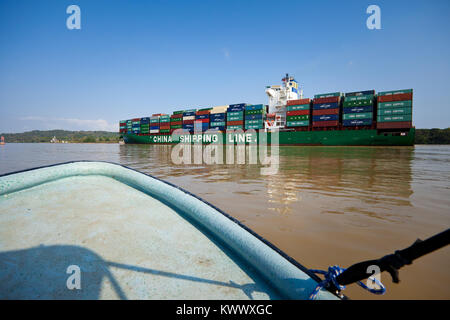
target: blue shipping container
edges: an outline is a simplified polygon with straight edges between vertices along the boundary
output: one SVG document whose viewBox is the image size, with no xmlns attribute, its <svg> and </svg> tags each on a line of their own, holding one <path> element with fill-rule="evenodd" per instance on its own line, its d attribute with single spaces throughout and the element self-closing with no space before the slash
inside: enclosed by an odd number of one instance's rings
<svg viewBox="0 0 450 320">
<path fill-rule="evenodd" d="M 339 107 L 338 103 L 336 102 L 332 103 L 316 104 L 313 105 L 313 109 L 317 110 L 328 109 L 334 109 Z"/>
<path fill-rule="evenodd" d="M 372 119 L 354 119 L 350 120 L 343 120 L 343 126 L 354 126 L 367 125 L 371 125 L 372 123 Z"/>
<path fill-rule="evenodd" d="M 195 116 L 195 112 L 185 112 L 184 111 L 183 116 Z"/>
<path fill-rule="evenodd" d="M 211 122 L 213 122 L 224 121 L 226 117 L 226 114 L 224 113 L 220 113 L 218 114 L 211 114 L 210 117 Z"/>
<path fill-rule="evenodd" d="M 196 115 L 195 118 L 198 119 L 208 119 L 209 118 L 209 114 L 205 114 L 203 115 Z"/>
<path fill-rule="evenodd" d="M 320 121 L 328 121 L 339 120 L 339 116 L 336 114 L 332 114 L 334 115 L 319 115 L 313 116 L 313 122 Z"/>
<path fill-rule="evenodd" d="M 242 103 L 238 104 L 233 104 L 229 105 L 229 108 L 238 107 L 243 108 L 247 105 L 245 103 Z"/>
<path fill-rule="evenodd" d="M 225 131 L 225 126 L 215 126 L 213 127 L 212 127 L 209 129 L 214 130 Z"/>
<path fill-rule="evenodd" d="M 359 113 L 372 112 L 373 110 L 373 106 L 360 106 L 356 107 L 344 107 L 343 109 L 343 113 Z"/>
<path fill-rule="evenodd" d="M 264 106 L 263 104 L 258 104 L 260 105 L 250 105 L 245 107 L 245 110 L 261 110 L 265 107 Z"/>
<path fill-rule="evenodd" d="M 253 120 L 262 119 L 263 117 L 263 115 L 261 114 L 255 114 L 253 115 L 247 115 L 245 116 L 245 120 Z"/>
</svg>

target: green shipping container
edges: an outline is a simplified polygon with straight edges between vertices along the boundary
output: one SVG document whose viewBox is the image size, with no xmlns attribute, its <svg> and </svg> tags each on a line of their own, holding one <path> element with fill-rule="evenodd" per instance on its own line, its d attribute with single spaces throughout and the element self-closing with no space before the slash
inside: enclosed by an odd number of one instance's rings
<svg viewBox="0 0 450 320">
<path fill-rule="evenodd" d="M 405 100 L 407 101 L 402 101 L 386 102 L 382 102 L 378 103 L 378 109 L 391 108 L 410 107 L 412 107 L 412 101 L 410 100 Z"/>
<path fill-rule="evenodd" d="M 287 116 L 286 119 L 288 122 L 291 121 L 300 121 L 309 120 L 309 115 L 298 115 L 294 116 Z"/>
<path fill-rule="evenodd" d="M 263 124 L 263 120 L 261 119 L 258 119 L 254 120 L 247 120 L 245 121 L 245 125 L 257 125 L 255 124 L 261 125 Z"/>
<path fill-rule="evenodd" d="M 378 96 L 382 96 L 398 94 L 411 93 L 413 92 L 413 89 L 402 89 L 404 90 L 400 90 L 388 91 L 380 92 L 379 91 Z"/>
<path fill-rule="evenodd" d="M 314 98 L 324 98 L 331 97 L 342 96 L 342 93 L 340 92 L 333 92 L 335 93 L 330 93 L 320 94 L 314 95 Z"/>
<path fill-rule="evenodd" d="M 383 115 L 408 115 L 412 114 L 412 108 L 410 107 L 405 107 L 403 108 L 389 108 L 379 109 L 378 111 L 378 115 L 382 116 Z"/>
<path fill-rule="evenodd" d="M 160 119 L 161 124 L 162 123 L 166 123 L 170 122 L 170 118 L 166 118 L 164 119 Z"/>
<path fill-rule="evenodd" d="M 259 110 L 246 110 L 245 112 L 246 116 L 247 114 L 250 115 L 261 114 L 265 114 L 265 110 L 263 109 Z"/>
<path fill-rule="evenodd" d="M 245 128 L 246 129 L 248 130 L 253 129 L 263 129 L 264 126 L 262 124 L 260 125 L 247 125 L 246 123 Z"/>
<path fill-rule="evenodd" d="M 184 113 L 184 110 L 179 110 L 181 111 L 175 111 L 172 113 L 173 115 L 180 114 Z"/>
<path fill-rule="evenodd" d="M 360 96 L 353 96 L 345 97 L 345 101 L 353 101 L 368 100 L 372 100 L 373 102 L 374 95 L 362 95 Z"/>
<path fill-rule="evenodd" d="M 182 128 L 182 125 L 171 125 L 171 129 L 178 129 Z"/>
<path fill-rule="evenodd" d="M 296 127 L 305 126 L 309 126 L 309 121 L 288 121 L 286 124 L 287 127 Z"/>
<path fill-rule="evenodd" d="M 287 111 L 292 111 L 305 110 L 309 110 L 310 108 L 310 104 L 305 104 L 303 105 L 299 105 L 287 106 Z"/>
<path fill-rule="evenodd" d="M 152 119 L 151 118 L 150 123 L 159 123 L 159 119 Z"/>
<path fill-rule="evenodd" d="M 229 112 L 227 113 L 227 117 L 234 116 L 242 116 L 244 115 L 243 111 L 240 111 L 236 112 Z"/>
<path fill-rule="evenodd" d="M 170 129 L 160 129 L 160 131 L 159 129 L 160 133 L 169 133 L 170 131 Z"/>
<path fill-rule="evenodd" d="M 373 99 L 362 99 L 364 100 L 350 101 L 344 101 L 343 106 L 345 107 L 349 107 L 366 106 L 373 105 Z"/>
<path fill-rule="evenodd" d="M 412 121 L 412 115 L 393 115 L 391 116 L 378 116 L 377 119 L 378 122 L 399 122 Z"/>
<path fill-rule="evenodd" d="M 234 130 L 239 129 L 243 129 L 243 126 L 241 125 L 234 125 L 230 126 L 227 126 L 227 129 Z"/>
<path fill-rule="evenodd" d="M 227 121 L 239 121 L 244 119 L 243 115 L 239 116 L 227 116 Z"/>
<path fill-rule="evenodd" d="M 219 126 L 226 126 L 226 122 L 211 122 L 210 125 L 210 127 Z"/>
<path fill-rule="evenodd" d="M 372 111 L 367 113 L 351 113 L 343 114 L 343 120 L 361 119 L 372 119 L 373 115 Z"/>
</svg>

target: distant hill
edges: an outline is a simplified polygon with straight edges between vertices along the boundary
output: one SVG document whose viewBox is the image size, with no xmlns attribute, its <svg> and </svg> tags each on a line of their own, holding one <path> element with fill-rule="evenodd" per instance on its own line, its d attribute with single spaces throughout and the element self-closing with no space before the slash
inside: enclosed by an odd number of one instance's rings
<svg viewBox="0 0 450 320">
<path fill-rule="evenodd" d="M 433 129 L 416 129 L 416 136 L 415 143 L 418 144 L 450 144 L 450 128 L 443 129 L 439 129 L 435 128 Z"/>
<path fill-rule="evenodd" d="M 4 136 L 6 143 L 18 142 L 21 143 L 29 143 L 50 142 L 55 136 L 58 141 L 65 141 L 73 143 L 115 143 L 119 141 L 120 134 L 115 132 L 99 131 L 77 131 L 55 130 L 41 131 L 37 130 L 20 133 L 1 133 L 0 136 Z"/>
</svg>

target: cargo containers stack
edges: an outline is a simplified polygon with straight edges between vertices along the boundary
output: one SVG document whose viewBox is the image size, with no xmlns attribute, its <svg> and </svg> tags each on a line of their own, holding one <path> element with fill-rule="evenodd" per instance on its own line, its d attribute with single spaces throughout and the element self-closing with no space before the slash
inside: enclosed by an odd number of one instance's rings
<svg viewBox="0 0 450 320">
<path fill-rule="evenodd" d="M 375 90 L 368 90 L 364 91 L 346 93 L 344 100 L 343 105 L 342 126 L 349 128 L 355 128 L 363 126 L 371 126 L 373 122 L 374 117 L 375 101 Z"/>
<path fill-rule="evenodd" d="M 144 117 L 140 119 L 140 130 L 141 134 L 149 134 L 150 126 L 150 118 L 148 117 Z"/>
<path fill-rule="evenodd" d="M 334 93 L 328 93 L 315 95 L 313 100 L 312 121 L 312 128 L 331 128 L 338 127 L 340 118 L 341 101 L 342 93 L 340 92 L 336 92 Z"/>
<path fill-rule="evenodd" d="M 182 124 L 183 112 L 185 111 L 174 111 L 172 115 L 170 117 L 170 133 L 171 133 L 175 130 L 180 129 L 182 128 Z"/>
<path fill-rule="evenodd" d="M 397 129 L 412 128 L 412 111 L 413 89 L 406 89 L 404 90 L 387 91 L 378 93 L 377 98 L 378 105 L 377 116 L 377 129 Z"/>
<path fill-rule="evenodd" d="M 213 107 L 210 112 L 210 129 L 212 130 L 221 131 L 225 131 L 226 129 L 226 122 L 227 118 L 226 118 L 228 106 L 220 106 L 216 107 Z"/>
<path fill-rule="evenodd" d="M 160 129 L 159 127 L 159 132 L 162 133 L 170 133 L 170 116 L 168 115 L 161 115 L 159 119 Z"/>
<path fill-rule="evenodd" d="M 119 132 L 122 133 L 126 133 L 127 131 L 127 121 L 125 120 L 123 120 L 119 122 Z"/>
<path fill-rule="evenodd" d="M 253 129 L 257 130 L 265 128 L 264 127 L 264 122 L 266 114 L 266 109 L 264 105 L 263 104 L 259 104 L 257 105 L 251 105 L 245 106 L 244 118 L 245 122 L 245 130 Z"/>
<path fill-rule="evenodd" d="M 140 118 L 134 118 L 136 119 L 132 119 L 132 133 L 135 134 L 140 134 Z"/>
<path fill-rule="evenodd" d="M 195 109 L 189 109 L 191 110 L 186 110 L 183 112 L 182 123 L 182 129 L 189 132 L 193 132 L 194 130 L 195 115 L 197 110 Z"/>
<path fill-rule="evenodd" d="M 159 133 L 159 116 L 155 115 L 154 114 L 151 118 L 150 116 L 150 128 L 149 132 L 152 133 Z"/>
<path fill-rule="evenodd" d="M 210 112 L 211 108 L 202 108 L 204 109 L 199 109 L 195 114 L 195 120 L 194 127 L 195 131 L 199 131 L 203 132 L 208 130 L 209 129 L 210 117 Z"/>
<path fill-rule="evenodd" d="M 242 104 L 236 104 L 230 105 L 227 109 L 227 122 L 226 120 L 227 129 L 231 130 L 244 129 L 244 117 L 245 103 L 240 103 Z"/>
<path fill-rule="evenodd" d="M 286 127 L 291 128 L 298 129 L 302 129 L 310 127 L 311 103 L 311 99 L 305 98 L 306 99 L 291 100 L 287 101 L 286 112 Z"/>
<path fill-rule="evenodd" d="M 128 120 L 126 120 L 126 131 L 128 132 L 132 132 L 132 120 L 130 119 Z"/>
</svg>

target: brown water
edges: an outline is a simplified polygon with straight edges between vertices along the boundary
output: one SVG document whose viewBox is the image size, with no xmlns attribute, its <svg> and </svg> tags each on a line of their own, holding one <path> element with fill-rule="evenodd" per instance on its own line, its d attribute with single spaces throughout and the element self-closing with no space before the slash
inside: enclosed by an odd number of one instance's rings
<svg viewBox="0 0 450 320">
<path fill-rule="evenodd" d="M 176 184 L 207 200 L 239 220 L 307 267 L 324 269 L 335 264 L 345 267 L 362 260 L 377 258 L 410 245 L 419 237 L 423 239 L 450 227 L 450 146 L 380 147 L 280 147 L 280 169 L 277 175 L 261 175 L 260 165 L 174 165 L 170 159 L 171 146 L 92 144 L 8 144 L 0 147 L 0 174 L 17 170 L 72 160 L 102 160 L 120 163 Z M 350 285 L 344 293 L 354 299 L 450 299 L 450 248 L 446 248 L 421 258 L 400 271 L 401 284 L 392 284 L 387 274 L 382 274 L 382 280 L 387 287 L 387 294 L 381 297 L 369 294 L 356 285 Z"/>
</svg>

